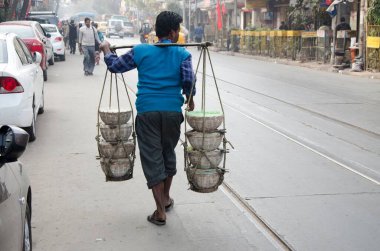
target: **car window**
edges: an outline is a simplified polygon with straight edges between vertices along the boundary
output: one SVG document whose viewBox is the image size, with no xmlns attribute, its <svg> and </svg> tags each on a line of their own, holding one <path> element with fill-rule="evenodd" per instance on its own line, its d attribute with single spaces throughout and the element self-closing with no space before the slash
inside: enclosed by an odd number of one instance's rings
<svg viewBox="0 0 380 251">
<path fill-rule="evenodd" d="M 13 33 L 17 34 L 20 38 L 32 38 L 36 37 L 36 36 L 32 28 L 33 27 L 22 25 L 0 25 L 0 33 Z"/>
<path fill-rule="evenodd" d="M 42 26 L 45 31 L 45 32 L 50 33 L 54 33 L 58 32 L 57 28 L 53 26 Z"/>
<path fill-rule="evenodd" d="M 41 38 L 45 36 L 46 35 L 43 29 L 40 24 L 36 24 L 36 28 L 38 32 L 39 34 L 40 32 L 40 36 Z"/>
<path fill-rule="evenodd" d="M 26 56 L 22 48 L 17 39 L 14 39 L 13 44 L 14 42 L 15 49 L 20 59 L 20 60 L 24 66 L 25 65 L 28 64 L 28 61 Z"/>
<path fill-rule="evenodd" d="M 110 24 L 111 26 L 120 25 L 122 24 L 122 21 L 118 21 L 114 20 L 116 21 L 110 21 Z"/>
<path fill-rule="evenodd" d="M 33 62 L 33 58 L 29 50 L 25 44 L 22 40 L 18 38 L 17 40 L 18 40 L 20 45 L 23 50 L 29 64 L 32 64 Z"/>
<path fill-rule="evenodd" d="M 0 63 L 7 63 L 8 61 L 8 56 L 6 40 L 0 40 Z"/>
</svg>

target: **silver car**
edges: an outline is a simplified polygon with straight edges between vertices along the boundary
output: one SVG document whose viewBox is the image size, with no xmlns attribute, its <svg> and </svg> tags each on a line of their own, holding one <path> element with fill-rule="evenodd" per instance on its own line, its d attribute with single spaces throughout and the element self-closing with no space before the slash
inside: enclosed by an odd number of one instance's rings
<svg viewBox="0 0 380 251">
<path fill-rule="evenodd" d="M 24 151 L 29 140 L 29 135 L 23 130 L 17 127 L 11 126 L 2 126 L 0 129 L 0 250 L 8 251 L 19 250 L 27 251 L 32 250 L 31 216 L 32 210 L 32 195 L 30 183 L 22 164 L 18 160 Z"/>
<path fill-rule="evenodd" d="M 106 32 L 106 37 L 109 38 L 112 36 L 118 36 L 121 38 L 125 37 L 124 36 L 124 25 L 122 20 L 113 19 L 109 19 L 111 20 L 108 20 L 108 24 Z"/>
</svg>

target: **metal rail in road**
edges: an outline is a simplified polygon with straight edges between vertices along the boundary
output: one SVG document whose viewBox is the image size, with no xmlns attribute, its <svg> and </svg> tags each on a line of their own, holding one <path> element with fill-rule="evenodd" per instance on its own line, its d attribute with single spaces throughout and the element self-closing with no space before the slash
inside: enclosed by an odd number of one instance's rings
<svg viewBox="0 0 380 251">
<path fill-rule="evenodd" d="M 274 229 L 259 216 L 251 205 L 242 197 L 225 181 L 224 181 L 220 190 L 226 195 L 239 210 L 241 210 L 244 214 L 258 229 L 272 244 L 273 246 L 279 250 L 290 251 L 294 250 L 289 243 L 286 242 Z M 127 84 L 127 88 L 136 96 L 136 92 L 129 86 Z M 123 79 L 118 73 L 117 78 L 123 82 Z M 179 140 L 183 143 L 182 139 Z"/>
</svg>

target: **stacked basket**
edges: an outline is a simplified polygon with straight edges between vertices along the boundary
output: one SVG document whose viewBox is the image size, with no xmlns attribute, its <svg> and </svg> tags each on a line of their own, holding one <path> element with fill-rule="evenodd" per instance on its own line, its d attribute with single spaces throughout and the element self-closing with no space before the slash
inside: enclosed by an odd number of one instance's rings
<svg viewBox="0 0 380 251">
<path fill-rule="evenodd" d="M 224 119 L 223 113 L 219 112 L 214 112 L 195 111 L 185 113 L 188 124 L 194 129 L 185 133 L 186 136 L 191 146 L 185 146 L 186 171 L 191 190 L 198 192 L 206 193 L 215 191 L 223 181 L 225 170 L 223 161 L 223 167 L 219 166 L 226 152 L 224 143 L 222 149 L 219 148 L 224 137 L 225 130 L 218 130 Z"/>
<path fill-rule="evenodd" d="M 132 116 L 132 110 L 104 109 L 103 108 L 99 110 L 99 115 L 103 123 L 99 123 L 98 126 L 100 131 L 101 137 L 98 137 L 98 147 L 100 158 L 101 167 L 106 176 L 106 181 L 119 181 L 131 179 L 133 175 L 133 168 L 135 156 L 135 136 L 131 139 L 129 139 L 134 129 L 132 122 L 129 122 Z"/>
</svg>

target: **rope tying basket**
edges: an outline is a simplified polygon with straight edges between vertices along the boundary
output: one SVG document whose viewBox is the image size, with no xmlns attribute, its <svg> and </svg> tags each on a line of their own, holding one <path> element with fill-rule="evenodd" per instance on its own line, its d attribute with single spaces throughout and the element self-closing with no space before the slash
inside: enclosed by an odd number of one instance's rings
<svg viewBox="0 0 380 251">
<path fill-rule="evenodd" d="M 233 147 L 226 138 L 225 118 L 224 110 L 219 91 L 208 47 L 210 43 L 203 43 L 201 46 L 202 50 L 198 61 L 195 74 L 197 75 L 201 60 L 203 58 L 202 87 L 202 101 L 201 110 L 197 111 L 187 111 L 185 115 L 186 119 L 185 128 L 184 156 L 185 162 L 185 169 L 191 190 L 202 193 L 208 193 L 216 191 L 223 181 L 226 170 L 226 163 L 227 143 Z M 207 58 L 210 65 L 217 93 L 221 111 L 206 110 L 206 68 Z M 189 99 L 193 97 L 195 82 L 193 84 Z M 192 130 L 187 130 L 187 124 L 189 124 Z"/>
<path fill-rule="evenodd" d="M 136 157 L 135 153 L 136 147 L 136 137 L 134 119 L 134 114 L 127 86 L 123 74 L 110 73 L 107 69 L 105 76 L 98 108 L 98 113 L 97 126 L 98 130 L 96 138 L 98 149 L 101 167 L 106 177 L 106 181 L 122 181 L 131 179 L 133 176 L 133 170 Z M 119 89 L 124 89 L 127 95 L 128 102 L 125 104 L 121 104 Z M 105 89 L 109 83 L 109 101 L 107 105 L 102 105 L 105 95 Z M 121 87 L 118 79 L 122 81 L 123 85 Z"/>
</svg>

